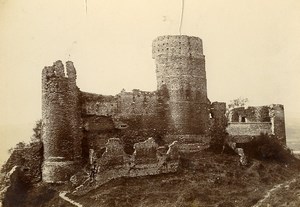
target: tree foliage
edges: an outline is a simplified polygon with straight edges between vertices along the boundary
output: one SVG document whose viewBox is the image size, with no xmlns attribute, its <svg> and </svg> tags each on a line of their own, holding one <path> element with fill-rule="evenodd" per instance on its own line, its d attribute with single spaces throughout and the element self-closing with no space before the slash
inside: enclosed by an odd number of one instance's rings
<svg viewBox="0 0 300 207">
<path fill-rule="evenodd" d="M 37 121 L 36 120 L 36 124 L 34 128 L 33 127 L 33 132 L 34 132 L 32 136 L 31 137 L 31 142 L 34 142 L 41 141 L 42 124 L 42 120 L 41 119 Z"/>
</svg>

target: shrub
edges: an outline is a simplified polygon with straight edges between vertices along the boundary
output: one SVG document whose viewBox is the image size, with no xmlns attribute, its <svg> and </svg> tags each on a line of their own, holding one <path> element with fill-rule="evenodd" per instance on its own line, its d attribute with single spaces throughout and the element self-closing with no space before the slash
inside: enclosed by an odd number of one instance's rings
<svg viewBox="0 0 300 207">
<path fill-rule="evenodd" d="M 245 152 L 249 157 L 261 160 L 277 161 L 283 163 L 287 163 L 295 159 L 290 150 L 281 144 L 274 136 L 270 136 L 267 134 L 261 134 L 261 135 L 255 138 L 250 142 L 246 144 L 243 147 Z"/>
</svg>

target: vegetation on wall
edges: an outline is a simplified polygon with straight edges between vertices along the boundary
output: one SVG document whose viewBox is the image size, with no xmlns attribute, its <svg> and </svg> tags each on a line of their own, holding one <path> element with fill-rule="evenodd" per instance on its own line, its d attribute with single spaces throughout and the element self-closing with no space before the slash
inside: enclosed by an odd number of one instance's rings
<svg viewBox="0 0 300 207">
<path fill-rule="evenodd" d="M 33 127 L 33 132 L 34 132 L 32 136 L 31 137 L 31 142 L 34 142 L 41 141 L 42 125 L 42 121 L 40 118 L 37 122 L 36 120 L 36 124 L 34 128 Z"/>
<path fill-rule="evenodd" d="M 247 98 L 239 97 L 237 98 L 229 101 L 229 102 L 226 109 L 226 117 L 228 117 L 229 113 L 230 110 L 236 108 L 241 107 L 245 107 L 249 101 L 249 99 Z"/>
</svg>

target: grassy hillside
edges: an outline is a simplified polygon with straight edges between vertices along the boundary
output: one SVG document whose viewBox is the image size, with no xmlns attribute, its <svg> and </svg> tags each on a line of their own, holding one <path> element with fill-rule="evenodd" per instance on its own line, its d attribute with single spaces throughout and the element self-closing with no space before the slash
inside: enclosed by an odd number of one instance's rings
<svg viewBox="0 0 300 207">
<path fill-rule="evenodd" d="M 299 164 L 295 161 L 288 164 L 266 161 L 251 160 L 248 166 L 239 166 L 239 156 L 227 154 L 215 154 L 211 152 L 204 152 L 191 155 L 188 159 L 182 159 L 182 169 L 177 173 L 153 176 L 149 176 L 134 178 L 121 178 L 107 183 L 81 197 L 77 197 L 69 194 L 68 197 L 80 203 L 84 206 L 94 207 L 98 206 L 117 207 L 121 207 L 147 206 L 151 207 L 158 206 L 203 206 L 207 207 L 211 206 L 228 207 L 233 206 L 250 207 L 257 203 L 275 185 L 291 180 L 299 174 Z M 69 206 L 71 205 L 58 197 L 59 192 L 66 189 L 69 186 L 49 185 L 41 185 L 37 186 L 32 186 L 27 192 L 27 197 L 21 206 Z"/>
</svg>

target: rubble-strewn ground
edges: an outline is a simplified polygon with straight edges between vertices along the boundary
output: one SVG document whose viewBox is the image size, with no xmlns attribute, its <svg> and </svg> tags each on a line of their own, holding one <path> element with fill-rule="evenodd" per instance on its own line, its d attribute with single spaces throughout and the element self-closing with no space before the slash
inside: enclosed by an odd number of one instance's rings
<svg viewBox="0 0 300 207">
<path fill-rule="evenodd" d="M 287 165 L 271 162 L 252 160 L 248 166 L 240 166 L 238 161 L 239 157 L 235 155 L 221 154 L 216 155 L 210 152 L 203 152 L 191 156 L 190 159 L 183 159 L 183 167 L 179 172 L 170 174 L 132 178 L 121 178 L 107 183 L 81 197 L 72 196 L 71 194 L 67 194 L 68 197 L 81 204 L 88 207 L 105 206 L 109 207 L 118 206 L 140 206 L 165 206 L 206 206 L 204 207 L 215 206 L 223 207 L 238 206 L 244 207 L 257 205 L 266 207 L 269 202 L 273 206 L 300 206 L 300 189 L 299 168 L 296 163 Z M 31 186 L 27 193 L 27 196 L 21 206 L 73 206 L 58 196 L 60 192 L 66 190 L 68 186 L 50 185 Z M 270 190 L 279 184 L 282 184 L 274 190 Z"/>
</svg>

